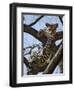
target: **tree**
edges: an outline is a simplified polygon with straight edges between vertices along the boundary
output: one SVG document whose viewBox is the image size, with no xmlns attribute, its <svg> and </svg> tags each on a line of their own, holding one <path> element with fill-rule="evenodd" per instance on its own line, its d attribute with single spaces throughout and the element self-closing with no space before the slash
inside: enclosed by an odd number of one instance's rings
<svg viewBox="0 0 74 90">
<path fill-rule="evenodd" d="M 57 65 L 61 62 L 63 57 L 63 53 L 61 52 L 63 52 L 63 48 L 61 44 L 60 47 L 57 47 L 58 49 L 56 53 L 51 60 L 51 61 L 46 68 L 43 73 L 45 74 L 46 73 L 53 73 L 53 72 Z M 24 28 L 24 32 L 28 33 L 40 41 L 44 44 L 47 40 L 47 38 L 41 38 L 37 36 L 38 31 L 32 27 L 34 25 L 41 19 L 45 16 L 43 15 L 42 15 L 35 20 L 35 21 L 28 25 L 24 24 L 23 27 Z M 63 32 L 58 32 L 57 31 L 56 36 L 53 42 L 55 42 L 55 41 L 63 38 Z M 24 59 L 24 63 L 25 63 L 27 67 L 29 67 L 29 63 L 27 59 L 26 58 L 25 56 Z M 63 26 L 62 16 L 58 16 L 62 24 Z M 31 49 L 32 51 L 32 46 Z M 29 53 L 30 53 L 30 52 L 29 51 Z"/>
</svg>

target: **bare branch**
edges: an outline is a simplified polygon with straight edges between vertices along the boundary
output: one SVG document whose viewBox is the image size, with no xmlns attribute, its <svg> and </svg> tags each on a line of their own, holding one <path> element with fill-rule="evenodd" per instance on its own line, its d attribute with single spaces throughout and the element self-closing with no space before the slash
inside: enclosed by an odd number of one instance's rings
<svg viewBox="0 0 74 90">
<path fill-rule="evenodd" d="M 63 26 L 63 19 L 62 21 L 63 16 L 59 16 L 59 18 Z"/>
<path fill-rule="evenodd" d="M 40 49 L 40 45 L 38 44 L 37 44 L 23 48 L 24 52 L 25 52 L 25 50 L 31 49 L 26 53 L 23 55 L 31 54 L 32 50 L 37 47 L 39 49 Z"/>
<path fill-rule="evenodd" d="M 47 38 L 42 38 L 38 37 L 37 33 L 39 32 L 37 30 L 26 25 L 24 25 L 24 32 L 28 33 L 33 36 L 33 37 L 37 39 L 43 43 L 47 41 Z"/>
<path fill-rule="evenodd" d="M 27 59 L 26 60 L 25 56 L 23 61 L 27 67 L 29 67 L 29 63 Z"/>
<path fill-rule="evenodd" d="M 23 50 L 25 50 L 33 47 L 31 46 L 23 48 Z"/>
<path fill-rule="evenodd" d="M 43 16 L 44 18 L 44 15 L 42 15 L 39 17 L 33 22 L 29 25 L 27 26 L 31 26 L 30 27 L 37 23 Z"/>
<path fill-rule="evenodd" d="M 25 53 L 24 56 L 32 53 L 31 52 L 30 50 L 29 52 Z"/>
<path fill-rule="evenodd" d="M 26 53 L 25 52 L 24 56 L 30 54 L 31 54 L 33 48 L 29 48 L 31 49 Z M 28 49 L 28 48 L 27 47 L 27 49 Z M 25 50 L 26 50 L 26 49 L 25 48 Z"/>
<path fill-rule="evenodd" d="M 42 42 L 43 44 L 47 42 L 47 38 L 43 37 L 45 38 L 42 38 L 38 37 L 37 33 L 38 35 L 38 31 L 36 29 L 32 28 L 27 25 L 24 25 L 24 32 L 28 33 L 34 37 L 35 38 Z M 54 42 L 55 41 L 63 38 L 63 32 L 57 32 L 56 35 Z"/>
<path fill-rule="evenodd" d="M 57 66 L 61 59 L 63 54 L 62 49 L 63 51 L 63 46 L 61 44 L 60 46 L 53 58 L 50 60 L 48 61 L 50 61 L 43 73 L 45 74 L 49 74 L 48 73 L 50 74 L 53 73 L 54 70 L 56 66 Z"/>
<path fill-rule="evenodd" d="M 36 44 L 23 48 L 23 50 L 25 50 L 29 48 L 32 48 L 39 47 L 40 44 Z"/>
</svg>

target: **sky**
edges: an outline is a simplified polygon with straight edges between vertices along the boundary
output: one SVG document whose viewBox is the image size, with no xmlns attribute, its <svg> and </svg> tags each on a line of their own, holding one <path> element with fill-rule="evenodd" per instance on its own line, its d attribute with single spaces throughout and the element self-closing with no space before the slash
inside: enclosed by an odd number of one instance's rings
<svg viewBox="0 0 74 90">
<path fill-rule="evenodd" d="M 57 22 L 58 26 L 58 27 L 56 31 L 58 32 L 63 31 L 62 25 L 58 17 L 59 16 L 49 16 L 45 15 L 44 17 L 39 20 L 36 24 L 31 27 L 35 29 L 38 31 L 40 31 L 40 29 L 44 29 L 45 27 L 45 23 L 54 24 L 56 24 Z M 27 33 L 23 33 L 23 46 L 24 48 L 30 46 L 37 44 L 43 44 L 38 40 L 34 38 L 34 37 Z M 40 15 L 31 15 L 23 14 L 23 24 L 27 24 L 28 25 L 35 21 Z M 57 65 L 57 67 L 54 71 L 54 73 L 59 73 L 60 71 L 59 67 Z M 58 44 L 62 41 L 60 40 L 59 40 L 55 42 L 56 45 L 60 45 Z M 25 65 L 24 66 L 24 74 L 26 74 L 26 72 L 25 72 L 27 69 Z M 26 58 L 29 58 L 30 56 L 31 55 L 27 55 Z"/>
</svg>

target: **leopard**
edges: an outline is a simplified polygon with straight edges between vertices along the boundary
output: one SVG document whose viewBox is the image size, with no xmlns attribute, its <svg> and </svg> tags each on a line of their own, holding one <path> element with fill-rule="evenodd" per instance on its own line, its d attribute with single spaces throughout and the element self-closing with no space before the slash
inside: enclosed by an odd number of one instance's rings
<svg viewBox="0 0 74 90">
<path fill-rule="evenodd" d="M 53 56 L 57 50 L 56 46 L 54 46 L 56 45 L 51 42 L 55 39 L 56 29 L 58 26 L 58 24 L 50 24 L 46 23 L 46 27 L 48 27 L 46 29 L 48 30 L 41 30 L 38 34 L 38 36 L 42 38 L 43 36 L 48 39 L 47 40 L 47 41 L 44 47 L 43 46 L 43 51 L 42 55 L 38 56 L 40 55 L 36 55 L 31 58 L 31 62 L 29 62 L 30 69 L 29 70 L 27 74 L 30 75 L 38 74 L 39 72 L 43 72 L 49 63 Z M 48 35 L 48 32 L 50 32 L 50 35 Z M 51 43 L 48 42 L 50 39 Z"/>
</svg>

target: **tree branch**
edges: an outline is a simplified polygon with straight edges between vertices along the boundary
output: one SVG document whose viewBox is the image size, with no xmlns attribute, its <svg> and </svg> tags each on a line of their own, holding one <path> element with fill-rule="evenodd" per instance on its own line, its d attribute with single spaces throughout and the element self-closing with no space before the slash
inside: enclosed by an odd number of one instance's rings
<svg viewBox="0 0 74 90">
<path fill-rule="evenodd" d="M 38 37 L 37 33 L 39 32 L 37 30 L 33 28 L 28 26 L 29 25 L 24 25 L 24 32 L 25 32 L 31 35 L 35 38 L 42 42 L 43 44 L 47 42 L 47 38 L 45 37 L 42 38 Z M 58 32 L 57 31 L 56 36 L 54 40 L 55 41 L 63 38 L 63 32 Z"/>
<path fill-rule="evenodd" d="M 44 18 L 44 15 L 42 15 L 39 17 L 33 22 L 29 25 L 27 26 L 31 26 L 30 27 L 37 23 L 43 16 Z"/>
<path fill-rule="evenodd" d="M 24 48 L 22 49 L 25 50 L 29 48 L 30 48 L 34 49 L 36 47 L 40 47 L 39 44 L 35 44 Z"/>
<path fill-rule="evenodd" d="M 27 59 L 26 60 L 25 56 L 23 61 L 27 67 L 29 67 L 29 63 Z"/>
<path fill-rule="evenodd" d="M 62 21 L 63 16 L 59 16 L 59 18 L 63 26 L 63 19 Z"/>
<path fill-rule="evenodd" d="M 49 74 L 53 73 L 54 70 L 60 61 L 62 57 L 63 53 L 63 46 L 61 44 L 60 46 L 53 58 L 51 59 L 48 65 L 44 71 L 43 74 L 48 74 L 49 72 Z"/>
<path fill-rule="evenodd" d="M 43 43 L 47 41 L 47 38 L 42 38 L 38 37 L 37 33 L 39 32 L 33 28 L 29 27 L 28 25 L 24 25 L 24 32 L 28 33 L 33 36 L 33 37 L 37 39 Z"/>
<path fill-rule="evenodd" d="M 60 73 L 63 73 L 63 58 L 62 58 L 58 65 L 59 65 L 60 71 Z"/>
</svg>

